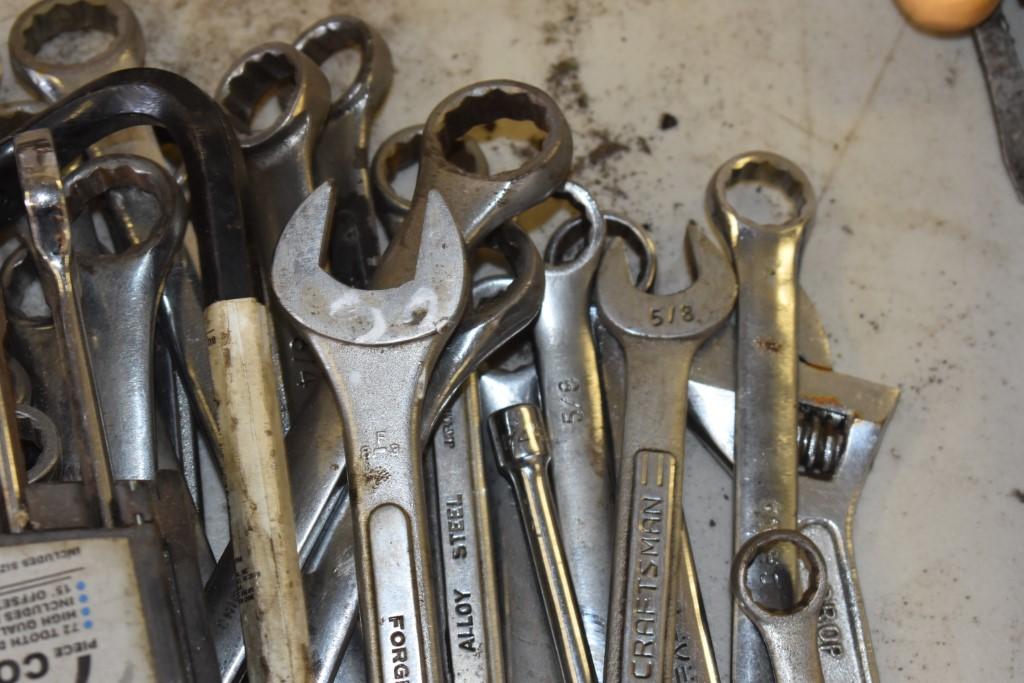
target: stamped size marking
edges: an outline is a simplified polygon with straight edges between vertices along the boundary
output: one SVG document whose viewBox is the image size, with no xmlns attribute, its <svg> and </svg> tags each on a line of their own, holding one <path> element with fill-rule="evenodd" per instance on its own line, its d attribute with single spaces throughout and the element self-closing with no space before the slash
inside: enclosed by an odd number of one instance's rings
<svg viewBox="0 0 1024 683">
<path fill-rule="evenodd" d="M 379 457 L 396 454 L 401 451 L 401 446 L 397 443 L 387 443 L 387 430 L 377 430 L 375 433 L 375 444 L 373 448 L 366 445 L 361 446 L 360 451 L 360 456 L 368 459 L 371 455 Z"/>
<path fill-rule="evenodd" d="M 652 307 L 649 310 L 649 317 L 653 325 L 657 327 L 666 324 L 672 324 L 678 321 L 683 322 L 693 322 L 695 318 L 691 305 L 678 305 L 680 306 Z"/>
<path fill-rule="evenodd" d="M 556 385 L 559 393 L 560 413 L 560 418 L 563 424 L 576 424 L 584 421 L 586 417 L 586 413 L 583 409 L 582 404 L 577 401 L 577 395 L 581 388 L 581 384 L 580 380 L 570 377 L 559 381 Z"/>
<path fill-rule="evenodd" d="M 666 643 L 671 636 L 666 631 L 669 601 L 670 538 L 673 532 L 672 506 L 675 492 L 675 475 L 676 459 L 671 453 L 643 450 L 635 454 L 633 487 L 631 501 L 626 596 L 627 617 L 623 642 L 627 644 L 623 652 L 622 673 L 626 680 L 660 680 L 667 646 L 675 653 L 675 645 Z"/>
</svg>

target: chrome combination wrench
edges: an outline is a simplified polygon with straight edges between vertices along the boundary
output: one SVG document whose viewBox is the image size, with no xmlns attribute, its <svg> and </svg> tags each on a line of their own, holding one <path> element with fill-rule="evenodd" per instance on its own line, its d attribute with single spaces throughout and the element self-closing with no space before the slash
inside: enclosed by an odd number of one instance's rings
<svg viewBox="0 0 1024 683">
<path fill-rule="evenodd" d="M 597 279 L 596 303 L 603 322 L 622 347 L 625 360 L 626 404 L 622 437 L 615 543 L 615 571 L 612 592 L 606 677 L 608 681 L 665 680 L 681 666 L 684 679 L 717 680 L 717 676 L 683 515 L 682 496 L 687 378 L 691 361 L 698 348 L 729 318 L 736 296 L 736 280 L 727 259 L 697 227 L 687 229 L 686 241 L 698 270 L 694 283 L 680 294 L 653 295 L 635 289 L 622 242 L 612 244 Z M 678 381 L 666 381 L 666 366 Z"/>
</svg>

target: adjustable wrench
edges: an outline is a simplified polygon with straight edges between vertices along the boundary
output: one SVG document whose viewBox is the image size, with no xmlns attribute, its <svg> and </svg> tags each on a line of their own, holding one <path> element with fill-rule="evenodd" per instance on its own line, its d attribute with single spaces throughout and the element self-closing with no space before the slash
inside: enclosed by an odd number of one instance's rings
<svg viewBox="0 0 1024 683">
<path fill-rule="evenodd" d="M 619 341 L 625 355 L 626 409 L 622 439 L 615 544 L 616 571 L 613 579 L 606 680 L 668 680 L 674 673 L 684 680 L 718 680 L 684 521 L 682 501 L 686 383 L 691 361 L 699 346 L 729 318 L 736 296 L 736 280 L 727 259 L 695 225 L 687 227 L 686 243 L 693 255 L 698 276 L 689 288 L 675 295 L 650 295 L 634 288 L 622 241 L 614 242 L 601 266 L 596 288 L 597 309 L 609 331 Z M 665 381 L 665 366 L 681 379 L 677 382 Z"/>
<path fill-rule="evenodd" d="M 800 448 L 800 495 L 798 514 L 800 530 L 815 542 L 824 557 L 829 594 L 818 618 L 817 645 L 826 682 L 859 681 L 870 683 L 879 679 L 855 566 L 852 529 L 858 499 L 899 396 L 899 390 L 821 368 L 828 357 L 821 357 L 814 365 L 801 361 L 798 368 L 799 401 L 798 443 Z M 691 369 L 689 391 L 691 421 L 699 437 L 730 471 L 733 463 L 733 429 L 735 336 L 733 330 L 726 328 L 700 350 Z M 800 302 L 800 324 L 803 331 L 818 318 L 810 302 Z M 803 357 L 805 342 L 811 335 L 802 332 L 797 345 Z"/>
<path fill-rule="evenodd" d="M 518 404 L 492 413 L 488 419 L 494 450 L 501 470 L 509 480 L 515 492 L 521 519 L 529 543 L 534 571 L 544 599 L 548 621 L 559 656 L 563 680 L 567 683 L 588 683 L 598 680 L 595 665 L 591 655 L 556 516 L 554 496 L 548 474 L 551 457 L 540 411 L 534 404 Z"/>
<path fill-rule="evenodd" d="M 591 286 L 605 245 L 606 228 L 603 215 L 592 198 L 579 184 L 567 183 L 556 194 L 568 196 L 583 212 L 588 229 L 587 244 L 582 253 L 570 262 L 555 264 L 550 248 L 546 256 L 544 302 L 533 331 L 545 418 L 550 436 L 553 484 L 558 498 L 557 515 L 563 536 L 568 567 L 576 593 L 593 662 L 604 662 L 610 590 L 614 506 L 598 364 L 588 319 Z"/>
<path fill-rule="evenodd" d="M 812 220 L 815 206 L 814 192 L 804 173 L 787 159 L 765 152 L 755 152 L 731 158 L 714 174 L 707 189 L 707 211 L 732 248 L 739 286 L 737 309 L 736 404 L 736 450 L 734 546 L 737 550 L 751 535 L 770 529 L 797 529 L 797 273 L 801 241 Z M 781 224 L 764 226 L 739 214 L 730 203 L 726 193 L 739 182 L 758 181 L 775 186 L 792 200 L 795 213 Z M 764 577 L 754 597 L 769 608 L 785 609 L 799 591 L 794 554 L 778 548 L 755 561 L 755 573 Z M 732 677 L 736 683 L 771 680 L 766 656 L 757 630 L 739 609 L 733 608 Z"/>
<path fill-rule="evenodd" d="M 271 278 L 280 304 L 303 330 L 319 357 L 336 394 L 344 418 L 348 475 L 353 494 L 362 623 L 374 625 L 365 632 L 371 681 L 441 680 L 440 638 L 430 560 L 427 555 L 426 508 L 421 467 L 420 409 L 428 376 L 467 301 L 468 275 L 461 235 L 441 191 L 430 191 L 422 212 L 414 220 L 422 221 L 422 249 L 413 280 L 389 290 L 353 290 L 323 271 L 330 218 L 333 214 L 331 186 L 321 186 L 305 201 L 287 225 L 278 245 Z"/>
</svg>

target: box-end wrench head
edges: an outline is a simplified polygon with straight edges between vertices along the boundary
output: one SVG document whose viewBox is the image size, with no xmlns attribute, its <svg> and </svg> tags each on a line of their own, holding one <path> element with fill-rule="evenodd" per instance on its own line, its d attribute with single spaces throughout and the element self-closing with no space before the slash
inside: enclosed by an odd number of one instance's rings
<svg viewBox="0 0 1024 683">
<path fill-rule="evenodd" d="M 569 175 L 572 157 L 571 133 L 563 114 L 550 96 L 535 87 L 514 81 L 496 80 L 470 85 L 449 95 L 434 108 L 424 125 L 419 173 L 409 211 L 395 238 L 391 242 L 374 277 L 375 287 L 394 286 L 411 277 L 419 249 L 419 229 L 429 193 L 437 191 L 443 197 L 468 246 L 472 247 L 491 231 L 539 202 L 559 188 Z M 493 174 L 467 171 L 454 163 L 451 158 L 463 147 L 463 139 L 475 126 L 491 124 L 503 118 L 531 122 L 545 134 L 537 153 L 517 168 Z"/>
<path fill-rule="evenodd" d="M 30 88 L 52 102 L 106 73 L 123 69 L 142 66 L 144 62 L 145 48 L 142 30 L 137 18 L 128 5 L 120 0 L 44 0 L 31 6 L 19 15 L 10 29 L 8 44 L 13 70 Z M 38 55 L 47 42 L 64 33 L 91 29 L 110 34 L 113 39 L 105 49 L 85 60 L 70 63 L 50 62 Z"/>
<path fill-rule="evenodd" d="M 186 209 L 178 187 L 168 173 L 155 162 L 136 156 L 111 155 L 95 158 L 83 164 L 64 180 L 71 216 L 79 214 L 94 200 L 111 191 L 134 188 L 149 195 L 159 210 L 144 239 L 116 253 L 75 249 L 77 280 L 83 322 L 90 341 L 90 356 L 109 450 L 111 471 L 116 480 L 155 480 L 157 471 L 153 385 L 153 339 L 160 293 L 184 233 Z"/>
<path fill-rule="evenodd" d="M 423 126 L 414 125 L 399 130 L 391 135 L 380 144 L 371 163 L 371 178 L 373 193 L 381 221 L 389 237 L 394 237 L 411 205 L 410 199 L 402 195 L 394 186 L 394 181 L 401 172 L 419 164 L 421 156 Z M 451 161 L 467 171 L 488 174 L 488 161 L 478 144 L 473 139 L 464 139 L 452 149 Z"/>
<path fill-rule="evenodd" d="M 736 297 L 736 279 L 728 258 L 693 224 L 687 228 L 686 239 L 698 275 L 688 289 L 669 295 L 650 294 L 635 288 L 623 241 L 616 239 L 610 246 L 597 279 L 596 300 L 603 322 L 621 345 L 625 356 L 626 408 L 622 437 L 615 538 L 615 568 L 610 609 L 606 680 L 616 682 L 647 678 L 661 680 L 673 673 L 685 680 L 717 680 L 717 674 L 683 513 L 682 494 L 686 408 L 686 380 L 694 353 L 730 316 Z M 666 366 L 679 381 L 665 382 Z"/>
<path fill-rule="evenodd" d="M 272 275 L 275 294 L 285 310 L 304 332 L 320 359 L 335 391 L 345 425 L 347 466 L 353 501 L 362 623 L 374 625 L 365 632 L 372 681 L 404 677 L 433 681 L 441 679 L 440 637 L 426 526 L 427 510 L 422 472 L 422 444 L 419 432 L 422 395 L 429 374 L 468 299 L 468 270 L 460 230 L 440 193 L 430 192 L 421 220 L 422 248 L 416 259 L 415 278 L 395 288 L 383 290 L 356 290 L 336 280 L 325 270 L 333 194 L 326 183 L 309 196 L 289 222 L 278 245 Z M 394 659 L 396 646 L 402 648 L 400 664 Z"/>
<path fill-rule="evenodd" d="M 813 541 L 797 530 L 771 529 L 754 535 L 741 547 L 733 561 L 730 581 L 733 593 L 741 610 L 756 626 L 768 651 L 775 683 L 823 683 L 823 675 L 816 643 L 819 615 L 825 602 L 827 592 L 824 559 Z M 757 556 L 771 552 L 778 544 L 789 544 L 801 551 L 807 563 L 808 585 L 803 595 L 784 610 L 767 608 L 759 603 L 752 593 L 750 585 L 752 581 L 762 581 L 763 577 L 751 579 L 749 575 Z"/>
<path fill-rule="evenodd" d="M 358 50 L 360 60 L 359 68 L 351 83 L 333 100 L 315 152 L 315 174 L 317 183 L 334 181 L 336 198 L 330 261 L 333 274 L 347 284 L 364 287 L 379 256 L 377 221 L 372 199 L 368 155 L 371 120 L 382 104 L 390 88 L 394 71 L 388 46 L 377 31 L 357 17 L 336 15 L 321 20 L 302 33 L 295 43 L 296 48 L 320 65 L 337 53 L 350 49 Z"/>
</svg>

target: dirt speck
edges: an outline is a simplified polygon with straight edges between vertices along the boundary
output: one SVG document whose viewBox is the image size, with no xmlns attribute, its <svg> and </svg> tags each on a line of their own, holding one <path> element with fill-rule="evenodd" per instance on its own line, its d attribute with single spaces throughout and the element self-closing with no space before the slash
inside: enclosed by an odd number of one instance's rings
<svg viewBox="0 0 1024 683">
<path fill-rule="evenodd" d="M 660 118 L 659 125 L 660 130 L 667 130 L 675 128 L 678 126 L 678 118 L 669 113 L 663 113 Z"/>
<path fill-rule="evenodd" d="M 782 349 L 782 344 L 776 340 L 760 337 L 754 338 L 754 344 L 759 348 L 774 353 L 779 353 Z"/>
<path fill-rule="evenodd" d="M 1015 488 L 1010 494 L 1015 497 L 1019 502 L 1024 503 L 1024 490 L 1019 488 Z"/>
</svg>

